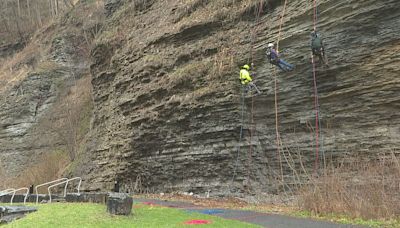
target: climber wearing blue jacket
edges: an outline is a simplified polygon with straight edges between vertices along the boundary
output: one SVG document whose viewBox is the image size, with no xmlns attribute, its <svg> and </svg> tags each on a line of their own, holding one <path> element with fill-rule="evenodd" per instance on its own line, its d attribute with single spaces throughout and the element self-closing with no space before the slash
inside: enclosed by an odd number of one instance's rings
<svg viewBox="0 0 400 228">
<path fill-rule="evenodd" d="M 288 71 L 292 71 L 294 68 L 294 66 L 281 59 L 279 53 L 275 50 L 274 45 L 273 43 L 269 43 L 268 46 L 267 52 L 266 53 L 269 60 L 271 64 L 278 66 L 280 69 L 286 72 Z"/>
</svg>

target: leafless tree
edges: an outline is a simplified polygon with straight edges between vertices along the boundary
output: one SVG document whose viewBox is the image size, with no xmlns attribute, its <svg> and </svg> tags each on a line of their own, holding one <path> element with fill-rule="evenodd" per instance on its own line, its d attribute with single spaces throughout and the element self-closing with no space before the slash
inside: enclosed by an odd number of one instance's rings
<svg viewBox="0 0 400 228">
<path fill-rule="evenodd" d="M 44 25 L 44 22 L 48 22 L 57 17 L 63 12 L 65 12 L 74 6 L 72 0 L 34 0 L 36 1 L 28 0 L 0 0 L 0 39 L 3 41 L 9 41 L 20 40 L 27 37 L 33 32 Z"/>
</svg>

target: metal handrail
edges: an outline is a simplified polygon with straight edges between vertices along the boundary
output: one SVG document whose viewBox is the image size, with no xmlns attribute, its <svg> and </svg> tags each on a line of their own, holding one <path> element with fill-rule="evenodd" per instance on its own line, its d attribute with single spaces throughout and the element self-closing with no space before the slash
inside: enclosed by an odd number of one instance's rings
<svg viewBox="0 0 400 228">
<path fill-rule="evenodd" d="M 38 187 L 39 187 L 51 184 L 62 181 L 68 180 L 68 178 L 60 178 L 60 179 L 44 183 L 44 184 L 39 185 L 35 187 L 36 197 L 37 195 L 36 200 L 36 204 L 38 204 L 38 197 L 39 199 L 38 191 Z"/>
<path fill-rule="evenodd" d="M 12 197 L 11 198 L 10 203 L 13 204 L 13 200 L 15 196 L 16 192 L 23 190 L 26 190 L 26 193 L 24 199 L 24 204 L 26 204 L 26 201 L 29 193 L 29 189 L 27 188 L 21 188 L 17 189 L 9 188 L 11 189 L 7 189 L 0 192 L 0 196 L 2 196 L 7 195 L 12 193 Z"/>
<path fill-rule="evenodd" d="M 26 204 L 26 202 L 29 192 L 29 188 L 21 188 L 17 189 L 13 191 L 13 195 L 12 195 L 10 203 L 13 204 L 13 200 L 16 192 L 23 190 L 26 190 L 26 193 L 24 199 L 24 204 Z"/>
<path fill-rule="evenodd" d="M 79 183 L 77 188 L 78 192 L 79 195 L 80 191 L 80 188 L 82 180 L 82 178 L 80 177 L 76 177 L 74 178 L 68 179 L 59 183 L 57 183 L 48 187 L 49 198 L 49 202 L 50 204 L 52 200 L 51 193 L 50 189 L 53 187 L 64 184 L 64 183 L 66 184 L 64 190 L 64 197 L 66 197 L 66 194 L 68 183 L 71 181 L 79 179 Z"/>
<path fill-rule="evenodd" d="M 12 195 L 11 199 L 13 199 L 15 195 L 15 189 L 6 189 L 10 191 L 7 191 L 3 192 L 0 196 L 2 196 L 7 195 L 12 193 Z"/>
<path fill-rule="evenodd" d="M 80 187 L 82 182 L 82 178 L 80 177 L 75 177 L 70 179 L 69 179 L 65 186 L 64 193 L 64 197 L 66 197 L 67 189 L 67 187 L 70 181 L 76 180 L 79 179 L 79 183 L 77 187 L 78 195 L 80 192 Z"/>
<path fill-rule="evenodd" d="M 0 196 L 8 195 L 9 194 L 16 189 L 12 188 L 9 188 L 11 189 L 8 189 L 0 191 Z"/>
</svg>

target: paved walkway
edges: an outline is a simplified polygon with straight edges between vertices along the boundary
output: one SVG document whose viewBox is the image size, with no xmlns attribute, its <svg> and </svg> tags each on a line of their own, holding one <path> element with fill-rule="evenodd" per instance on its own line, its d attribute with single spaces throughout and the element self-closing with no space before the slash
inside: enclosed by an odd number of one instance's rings
<svg viewBox="0 0 400 228">
<path fill-rule="evenodd" d="M 189 212 L 195 212 L 217 216 L 228 219 L 232 219 L 254 224 L 260 225 L 264 227 L 275 228 L 360 228 L 363 226 L 358 226 L 339 224 L 328 222 L 309 219 L 304 219 L 281 215 L 264 213 L 257 212 L 253 211 L 237 210 L 226 209 L 206 208 L 189 203 L 185 202 L 156 200 L 152 199 L 134 199 L 134 201 L 139 202 L 145 202 L 157 205 L 185 210 Z"/>
</svg>

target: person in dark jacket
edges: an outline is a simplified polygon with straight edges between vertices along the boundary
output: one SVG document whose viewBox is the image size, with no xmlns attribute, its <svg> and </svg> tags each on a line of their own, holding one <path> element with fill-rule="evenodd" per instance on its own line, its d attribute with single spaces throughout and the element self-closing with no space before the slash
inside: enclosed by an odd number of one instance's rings
<svg viewBox="0 0 400 228">
<path fill-rule="evenodd" d="M 280 69 L 286 72 L 288 71 L 292 71 L 294 68 L 294 66 L 288 63 L 282 59 L 281 60 L 280 55 L 276 49 L 275 51 L 274 44 L 269 42 L 267 51 L 266 53 L 269 60 L 271 64 L 278 66 Z"/>
<path fill-rule="evenodd" d="M 324 63 L 326 65 L 328 65 L 325 53 L 325 51 L 321 35 L 315 31 L 314 30 L 311 34 L 311 46 L 312 52 L 314 56 L 318 56 L 320 61 Z"/>
</svg>

